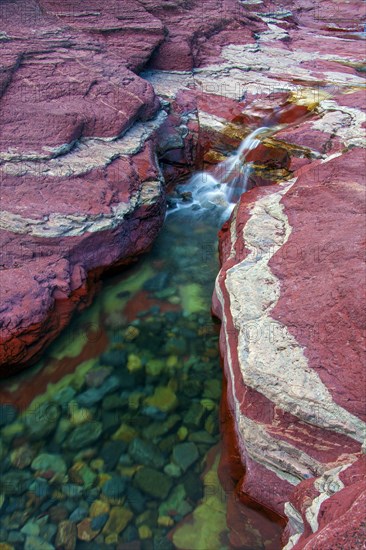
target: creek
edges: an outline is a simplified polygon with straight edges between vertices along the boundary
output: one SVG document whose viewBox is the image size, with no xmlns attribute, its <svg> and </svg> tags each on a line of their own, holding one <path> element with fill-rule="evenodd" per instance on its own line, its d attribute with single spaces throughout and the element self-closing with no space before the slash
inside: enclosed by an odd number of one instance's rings
<svg viewBox="0 0 366 550">
<path fill-rule="evenodd" d="M 18 375 L 23 385 L 28 378 L 33 398 L 31 406 L 19 415 L 9 406 L 6 418 L 2 419 L 2 444 L 0 451 L 2 474 L 0 540 L 17 548 L 53 549 L 69 543 L 70 548 L 121 548 L 207 550 L 279 548 L 280 528 L 258 512 L 249 509 L 237 499 L 235 506 L 241 519 L 238 527 L 254 544 L 232 546 L 231 535 L 226 524 L 227 496 L 220 483 L 217 472 L 220 453 L 220 425 L 219 406 L 222 388 L 222 376 L 218 346 L 218 327 L 211 318 L 211 298 L 218 269 L 217 232 L 234 207 L 241 193 L 246 191 L 251 165 L 245 162 L 245 155 L 260 143 L 258 136 L 267 129 L 260 128 L 245 139 L 235 154 L 217 166 L 212 173 L 198 172 L 168 198 L 169 207 L 164 226 L 151 251 L 130 268 L 105 279 L 92 307 L 76 317 L 66 332 L 46 354 L 37 372 L 51 370 L 55 359 L 68 366 L 64 374 L 43 393 L 34 386 L 36 371 Z M 81 345 L 94 345 L 102 340 L 106 342 L 98 355 L 70 368 L 72 354 L 77 355 Z M 263 529 L 253 539 L 253 514 Z"/>
</svg>

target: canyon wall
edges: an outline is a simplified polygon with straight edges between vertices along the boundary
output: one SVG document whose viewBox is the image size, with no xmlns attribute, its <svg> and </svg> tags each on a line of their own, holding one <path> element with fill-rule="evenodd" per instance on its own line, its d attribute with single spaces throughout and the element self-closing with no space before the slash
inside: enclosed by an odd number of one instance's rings
<svg viewBox="0 0 366 550">
<path fill-rule="evenodd" d="M 359 1 L 287 1 L 185 0 L 174 2 L 154 0 L 91 2 L 37 0 L 0 3 L 1 74 L 0 79 L 1 266 L 0 353 L 1 375 L 9 375 L 31 364 L 68 323 L 74 311 L 90 303 L 99 276 L 112 265 L 128 263 L 150 247 L 162 224 L 165 210 L 164 184 L 180 180 L 195 165 L 210 170 L 254 128 L 271 125 L 271 130 L 248 159 L 255 164 L 249 187 L 220 233 L 221 267 L 213 300 L 213 311 L 222 320 L 221 341 L 229 413 L 234 417 L 236 442 L 245 474 L 237 485 L 236 494 L 244 495 L 288 520 L 283 543 L 286 548 L 360 548 L 364 543 L 366 525 L 361 515 L 366 497 L 364 454 L 365 392 L 363 335 L 364 325 L 364 189 L 365 135 L 364 94 L 364 6 Z"/>
</svg>

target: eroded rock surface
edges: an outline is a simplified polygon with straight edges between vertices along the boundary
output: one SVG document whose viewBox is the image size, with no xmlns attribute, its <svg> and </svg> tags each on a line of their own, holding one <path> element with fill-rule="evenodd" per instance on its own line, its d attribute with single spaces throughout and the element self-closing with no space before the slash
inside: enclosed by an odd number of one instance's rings
<svg viewBox="0 0 366 550">
<path fill-rule="evenodd" d="M 286 548 L 359 548 L 366 535 L 360 513 L 365 496 L 362 442 L 365 436 L 365 381 L 362 373 L 364 312 L 360 291 L 365 274 L 361 263 L 364 225 L 362 168 L 365 158 L 363 3 L 359 2 L 311 1 L 222 0 L 165 2 L 157 0 L 94 2 L 33 0 L 1 3 L 0 144 L 1 196 L 1 374 L 9 374 L 30 364 L 67 324 L 75 310 L 89 303 L 99 275 L 112 264 L 127 263 L 148 248 L 159 231 L 165 211 L 163 184 L 183 178 L 198 159 L 201 168 L 209 169 L 228 155 L 253 128 L 272 127 L 248 160 L 255 162 L 248 193 L 244 195 L 220 235 L 222 265 L 213 301 L 215 314 L 222 319 L 221 346 L 228 386 L 228 406 L 234 417 L 236 439 L 245 473 L 236 489 L 288 520 L 284 541 Z M 231 543 L 234 549 L 244 543 L 233 529 Z"/>
<path fill-rule="evenodd" d="M 239 489 L 289 519 L 284 540 L 287 548 L 357 548 L 365 538 L 365 524 L 360 515 L 364 494 L 365 470 L 361 446 L 365 438 L 364 297 L 361 287 L 365 277 L 363 254 L 365 228 L 364 213 L 365 182 L 360 166 L 365 162 L 364 135 L 365 116 L 360 100 L 361 73 L 356 70 L 362 45 L 357 24 L 357 5 L 345 16 L 337 4 L 323 3 L 327 15 L 320 17 L 309 9 L 301 14 L 299 6 L 288 5 L 293 15 L 263 15 L 270 29 L 259 41 L 255 54 L 258 81 L 276 92 L 281 83 L 289 88 L 295 101 L 311 108 L 313 115 L 281 128 L 262 144 L 287 149 L 291 159 L 288 178 L 274 186 L 255 188 L 243 195 L 231 218 L 220 233 L 222 268 L 216 282 L 213 311 L 222 319 L 221 346 L 228 383 L 229 407 L 236 421 L 237 438 L 245 470 Z M 250 55 L 248 47 L 235 45 L 223 50 L 228 60 Z M 244 78 L 254 80 L 250 69 Z M 279 121 L 288 122 L 281 111 Z"/>
</svg>

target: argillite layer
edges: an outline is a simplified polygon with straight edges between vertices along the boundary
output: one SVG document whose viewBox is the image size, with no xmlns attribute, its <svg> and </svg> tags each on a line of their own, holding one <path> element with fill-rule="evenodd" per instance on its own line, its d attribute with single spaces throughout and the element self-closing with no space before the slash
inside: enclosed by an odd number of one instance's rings
<svg viewBox="0 0 366 550">
<path fill-rule="evenodd" d="M 366 498 L 365 466 L 362 448 L 365 435 L 364 314 L 365 310 L 363 248 L 365 243 L 364 180 L 365 147 L 363 2 L 227 0 L 135 0 L 87 1 L 19 0 L 0 3 L 0 163 L 1 185 L 0 242 L 1 246 L 0 371 L 4 377 L 31 365 L 65 327 L 75 311 L 90 303 L 99 276 L 111 266 L 129 263 L 151 246 L 163 223 L 165 210 L 165 184 L 182 179 L 194 167 L 210 169 L 257 127 L 268 126 L 272 129 L 248 159 L 255 163 L 248 193 L 244 194 L 220 233 L 221 268 L 213 297 L 213 311 L 221 320 L 221 349 L 226 377 L 228 412 L 234 419 L 236 441 L 244 471 L 236 490 L 288 520 L 283 542 L 286 549 L 361 548 L 366 535 L 363 514 Z M 241 548 L 236 537 L 232 547 Z"/>
</svg>

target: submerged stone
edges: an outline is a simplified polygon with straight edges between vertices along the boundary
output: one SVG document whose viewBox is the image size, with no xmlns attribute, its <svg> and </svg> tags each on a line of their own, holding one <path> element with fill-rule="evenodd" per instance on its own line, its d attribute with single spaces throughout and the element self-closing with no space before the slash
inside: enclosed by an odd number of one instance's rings
<svg viewBox="0 0 366 550">
<path fill-rule="evenodd" d="M 77 534 L 77 529 L 75 524 L 72 521 L 66 520 L 59 523 L 55 541 L 56 548 L 61 548 L 64 550 L 74 550 L 76 546 Z"/>
<path fill-rule="evenodd" d="M 167 386 L 160 386 L 155 389 L 155 391 L 153 395 L 145 399 L 144 403 L 151 406 L 155 407 L 163 412 L 169 412 L 173 410 L 178 404 L 178 400 L 176 394 Z"/>
<path fill-rule="evenodd" d="M 59 474 L 65 474 L 67 469 L 66 463 L 63 458 L 59 455 L 45 453 L 41 453 L 32 461 L 31 468 L 40 472 L 43 472 L 51 470 L 52 471 Z"/>
<path fill-rule="evenodd" d="M 122 507 L 113 507 L 110 512 L 109 518 L 103 529 L 103 534 L 106 536 L 113 534 L 118 534 L 122 532 L 126 527 L 132 518 L 134 514 L 129 509 Z"/>
<path fill-rule="evenodd" d="M 95 421 L 85 423 L 80 426 L 76 427 L 70 434 L 66 440 L 66 446 L 71 450 L 79 450 L 93 443 L 98 440 L 102 433 L 102 423 Z"/>
<path fill-rule="evenodd" d="M 196 445 L 192 442 L 185 442 L 175 446 L 173 450 L 172 456 L 174 463 L 178 465 L 184 473 L 199 457 L 199 454 Z"/>
<path fill-rule="evenodd" d="M 143 440 L 139 438 L 136 438 L 130 443 L 128 451 L 130 455 L 136 463 L 141 464 L 148 466 L 150 465 L 155 468 L 159 469 L 164 465 L 165 461 L 164 456 L 156 446 L 149 442 Z"/>
<path fill-rule="evenodd" d="M 103 484 L 102 489 L 102 494 L 109 498 L 114 499 L 120 499 L 123 495 L 125 491 L 126 487 L 126 480 L 120 476 L 114 475 Z"/>
<path fill-rule="evenodd" d="M 153 497 L 161 500 L 165 498 L 168 494 L 172 486 L 172 481 L 169 477 L 155 469 L 147 467 L 142 467 L 136 474 L 134 480 L 139 489 L 145 493 Z"/>
<path fill-rule="evenodd" d="M 4 403 L 5 404 L 0 404 L 0 428 L 4 426 L 8 425 L 15 421 L 16 418 L 18 413 L 17 412 L 16 408 L 14 406 L 10 404 Z"/>
</svg>

